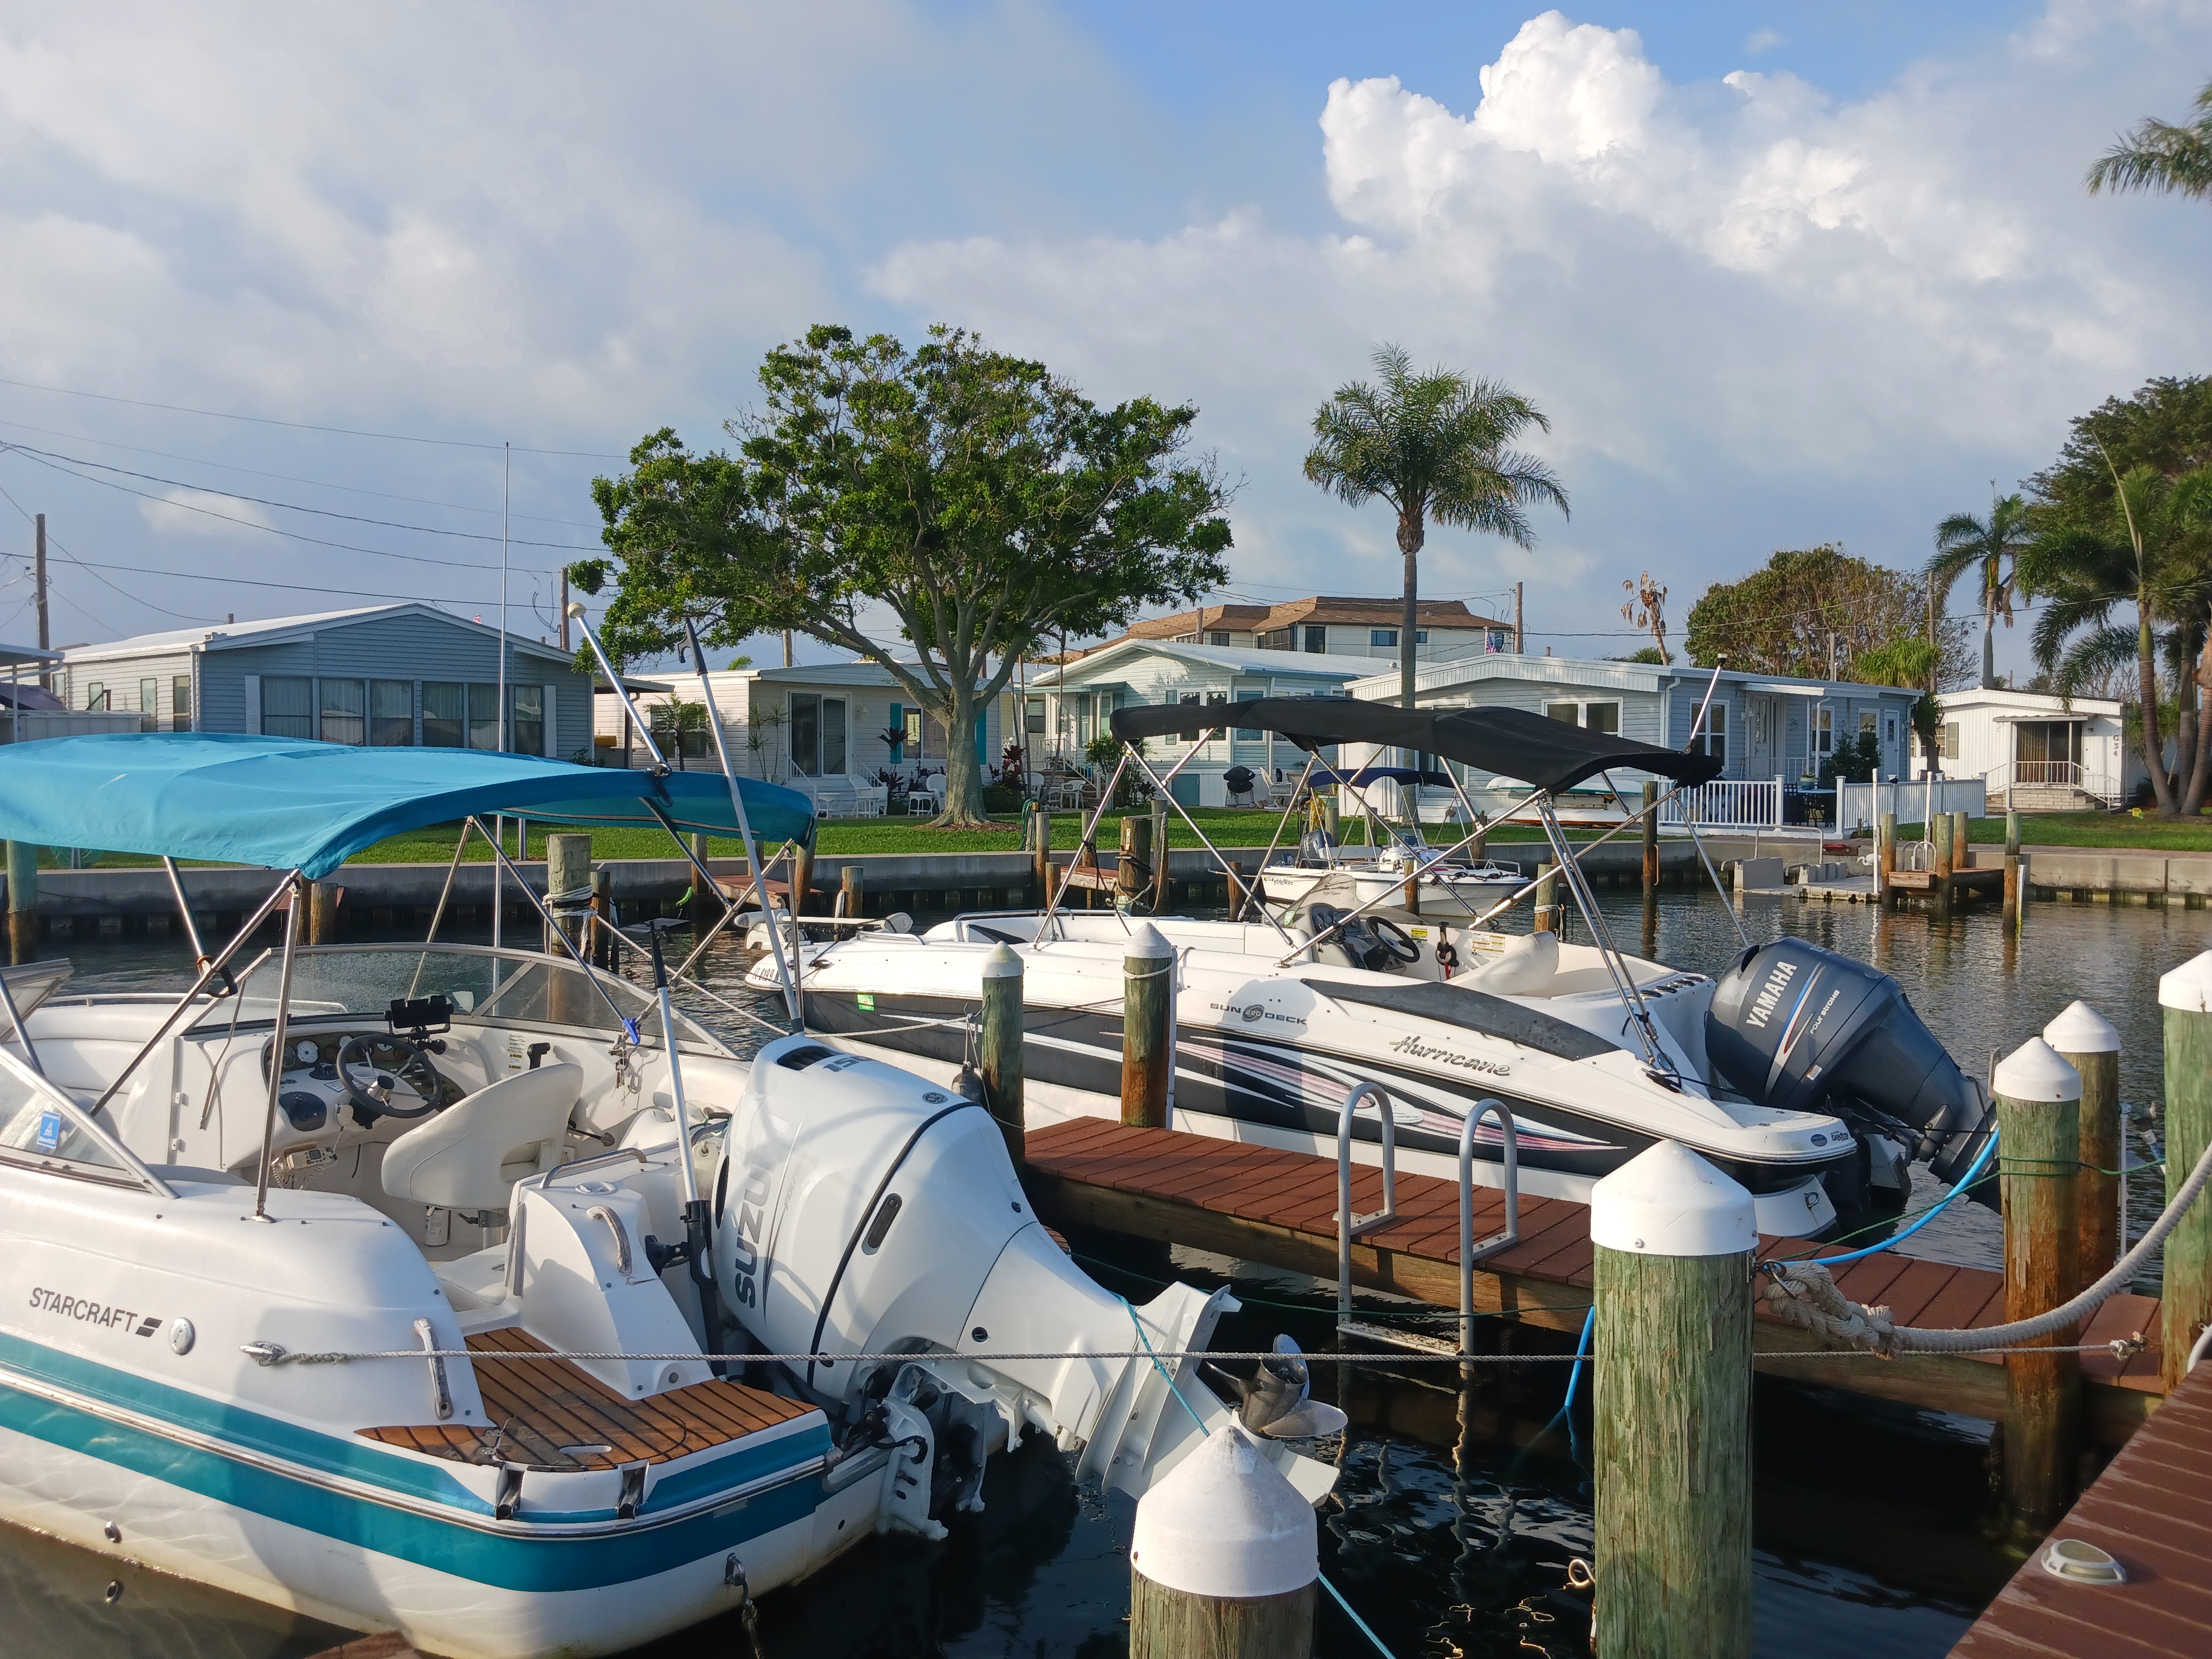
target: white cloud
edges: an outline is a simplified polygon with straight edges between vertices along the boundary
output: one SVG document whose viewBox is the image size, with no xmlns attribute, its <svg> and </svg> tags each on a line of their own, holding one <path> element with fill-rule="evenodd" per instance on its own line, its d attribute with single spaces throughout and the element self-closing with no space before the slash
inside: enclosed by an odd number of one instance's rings
<svg viewBox="0 0 2212 1659">
<path fill-rule="evenodd" d="M 209 491 L 175 487 L 164 491 L 159 499 L 141 499 L 137 511 L 149 526 L 161 534 L 195 537 L 232 536 L 244 530 L 266 531 L 273 527 L 267 515 L 256 503 Z"/>
<path fill-rule="evenodd" d="M 1382 340 L 1507 380 L 1553 416 L 1547 451 L 1577 495 L 1574 522 L 1543 521 L 1534 557 L 1440 532 L 1430 540 L 1439 579 L 1493 587 L 1510 579 L 1606 589 L 1648 562 L 1686 600 L 1772 549 L 1841 537 L 1869 556 L 1917 564 L 1936 520 L 2045 463 L 2071 416 L 2150 375 L 2206 368 L 2203 209 L 2086 198 L 2081 173 L 2118 125 L 2166 98 L 2161 58 L 2212 48 L 2202 8 L 2144 6 L 2099 17 L 2069 3 L 2045 24 L 2071 30 L 2069 55 L 2000 41 L 1971 62 L 1916 64 L 1884 90 L 1844 103 L 1791 74 L 1737 71 L 1716 86 L 1668 83 L 1637 36 L 1547 13 L 1527 22 L 1480 72 L 1481 100 L 1460 112 L 1398 77 L 1334 82 L 1320 115 L 1322 174 L 1340 225 L 1332 234 L 1292 235 L 1245 213 L 1156 238 L 910 242 L 878 268 L 880 289 L 921 314 L 957 311 L 1112 394 L 1151 386 L 1200 402 L 1205 434 L 1252 480 L 1239 508 L 1240 575 L 1343 588 L 1346 551 L 1375 555 L 1358 586 L 1390 587 L 1388 525 L 1325 500 L 1297 478 L 1306 416 Z"/>
<path fill-rule="evenodd" d="M 1761 28 L 1752 33 L 1745 40 L 1743 49 L 1748 56 L 1758 56 L 1786 44 L 1785 37 L 1771 28 Z"/>
</svg>

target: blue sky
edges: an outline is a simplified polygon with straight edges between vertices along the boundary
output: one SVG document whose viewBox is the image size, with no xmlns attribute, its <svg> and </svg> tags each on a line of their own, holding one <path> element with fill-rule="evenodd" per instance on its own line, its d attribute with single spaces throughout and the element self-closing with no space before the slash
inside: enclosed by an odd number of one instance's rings
<svg viewBox="0 0 2212 1659">
<path fill-rule="evenodd" d="M 0 489 L 52 526 L 59 641 L 416 595 L 473 615 L 495 607 L 503 441 L 514 444 L 518 546 L 515 614 L 550 620 L 550 568 L 595 538 L 587 480 L 659 424 L 704 443 L 749 398 L 759 352 L 821 319 L 913 333 L 941 319 L 1045 360 L 1105 400 L 1145 392 L 1200 404 L 1199 441 L 1239 480 L 1231 596 L 1392 591 L 1397 576 L 1386 515 L 1343 508 L 1298 478 L 1306 421 L 1379 340 L 1510 382 L 1553 417 L 1545 449 L 1574 496 L 1532 553 L 1438 532 L 1425 562 L 1429 592 L 1480 599 L 1525 581 L 1534 638 L 1574 654 L 1625 652 L 1620 583 L 1647 567 L 1672 589 L 1671 614 L 1779 548 L 1831 540 L 1897 566 L 1923 558 L 1933 524 L 2043 465 L 2075 413 L 2155 374 L 2205 370 L 2209 208 L 2177 200 L 2087 198 L 2081 173 L 2115 132 L 2151 112 L 2178 118 L 2212 69 L 2212 7 L 2201 3 L 1497 6 L 845 3 L 807 7 L 387 6 L 358 13 L 240 7 L 0 9 L 0 440 L 48 452 L 0 454 Z M 0 637 L 27 638 L 24 520 L 0 501 Z M 397 435 L 366 438 L 145 407 L 150 403 Z"/>
</svg>

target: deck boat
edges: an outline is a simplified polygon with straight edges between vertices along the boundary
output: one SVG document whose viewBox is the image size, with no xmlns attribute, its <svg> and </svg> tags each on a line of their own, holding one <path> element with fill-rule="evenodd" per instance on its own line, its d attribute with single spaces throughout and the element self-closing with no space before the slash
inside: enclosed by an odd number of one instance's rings
<svg viewBox="0 0 2212 1659">
<path fill-rule="evenodd" d="M 1199 1386 L 1196 1365 L 1149 1358 L 1201 1351 L 1233 1298 L 1176 1284 L 1134 1311 L 1083 1276 L 1030 1213 L 994 1122 L 979 1105 L 892 1066 L 781 1032 L 748 1058 L 675 1009 L 664 966 L 652 991 L 591 964 L 545 912 L 554 951 L 422 945 L 302 945 L 306 884 L 384 835 L 504 811 L 555 823 L 656 823 L 675 834 L 806 836 L 804 799 L 726 775 L 613 772 L 506 754 L 370 749 L 196 733 L 64 738 L 9 751 L 0 837 L 159 855 L 183 894 L 179 858 L 262 864 L 283 874 L 234 939 L 206 951 L 188 993 L 70 997 L 55 963 L 0 978 L 0 1241 L 17 1288 L 0 1321 L 0 1518 L 210 1584 L 465 1659 L 613 1653 L 727 1611 L 818 1570 L 878 1529 L 943 1537 L 947 1516 L 976 1504 L 985 1458 L 1042 1433 L 1095 1480 L 1136 1493 L 1231 1414 L 1275 1437 L 1331 1426 L 1327 1408 L 1305 1401 L 1260 1422 Z M 1295 1486 L 1318 1498 L 1334 1474 L 1277 1438 L 1263 1443 Z M 283 907 L 285 944 L 243 961 L 259 926 Z M 536 898 L 489 835 L 501 875 Z"/>
<path fill-rule="evenodd" d="M 1292 907 L 1252 902 L 1231 921 L 1152 920 L 1175 955 L 1175 1121 L 1189 1129 L 1297 1150 L 1332 1151 L 1344 1105 L 1360 1083 L 1379 1085 L 1389 1099 L 1402 1166 L 1452 1178 L 1462 1121 L 1492 1099 L 1515 1115 L 1522 1186 L 1545 1195 L 1586 1199 L 1592 1183 L 1662 1137 L 1693 1148 L 1753 1192 L 1762 1231 L 1813 1238 L 1835 1230 L 1840 1212 L 1901 1208 L 1917 1158 L 1945 1179 L 1978 1148 L 1992 1110 L 1985 1092 L 1950 1060 L 1887 975 L 1797 939 L 1741 951 L 1717 975 L 1687 971 L 1619 951 L 1544 797 L 1535 808 L 1589 943 L 1565 944 L 1551 932 L 1505 933 L 1491 925 L 1530 884 L 1504 893 L 1479 916 L 1409 912 L 1326 870 Z M 1119 912 L 1041 912 L 963 916 L 917 939 L 872 930 L 798 946 L 808 1022 L 856 1051 L 946 1071 L 961 1061 L 986 954 L 1005 944 L 1022 956 L 1029 1040 L 1024 1082 L 1032 1110 L 1116 1115 L 1123 963 L 1136 921 Z M 1632 770 L 1691 787 L 1709 778 L 1715 762 L 1502 708 L 1413 712 L 1350 701 L 1298 699 L 1238 704 L 1238 724 L 1272 731 L 1310 750 L 1354 741 L 1442 757 L 1562 791 L 1595 775 Z M 1127 764 L 1149 769 L 1138 744 L 1177 730 L 1186 711 L 1140 708 L 1114 716 Z M 1485 1123 L 1477 1130 L 1478 1178 L 1502 1182 L 1502 1135 Z M 1381 1138 L 1371 1103 L 1353 1135 L 1370 1160 Z"/>
</svg>

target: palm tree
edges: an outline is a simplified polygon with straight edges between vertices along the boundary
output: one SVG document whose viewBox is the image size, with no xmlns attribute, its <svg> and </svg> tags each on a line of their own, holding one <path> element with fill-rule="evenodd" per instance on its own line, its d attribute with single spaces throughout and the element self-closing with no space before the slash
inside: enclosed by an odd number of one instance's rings
<svg viewBox="0 0 2212 1659">
<path fill-rule="evenodd" d="M 2085 181 L 2091 194 L 2105 191 L 2152 190 L 2202 198 L 2212 194 L 2212 83 L 2199 92 L 2193 106 L 2199 118 L 2188 125 L 2176 125 L 2147 118 L 2131 137 L 2115 145 L 2091 167 Z"/>
<path fill-rule="evenodd" d="M 1403 557 L 1403 611 L 1399 638 L 1403 706 L 1413 708 L 1418 565 L 1428 520 L 1502 535 L 1524 549 L 1534 543 L 1526 508 L 1547 502 L 1568 514 L 1568 495 L 1543 461 L 1506 447 L 1530 427 L 1548 432 L 1549 422 L 1531 402 L 1496 382 L 1439 368 L 1416 375 L 1403 349 L 1386 343 L 1373 354 L 1377 385 L 1355 381 L 1340 387 L 1314 416 L 1315 444 L 1304 462 L 1306 477 L 1354 507 L 1380 496 L 1398 512 L 1396 539 Z"/>
<path fill-rule="evenodd" d="M 2014 597 L 2032 598 L 2033 594 L 2019 586 L 2017 559 L 2030 540 L 2029 512 L 2023 497 L 2016 494 L 1994 499 L 1991 511 L 1985 520 L 1967 513 L 1954 514 L 1937 526 L 1935 552 L 1926 568 L 1936 611 L 1945 607 L 1954 585 L 1970 568 L 1979 566 L 1984 624 L 1981 687 L 1994 688 L 1993 629 L 2000 615 L 2008 627 L 2012 625 Z"/>
<path fill-rule="evenodd" d="M 2201 719 L 2194 691 L 2207 666 L 2206 597 L 2212 589 L 2212 467 L 2170 481 L 2148 465 L 2120 474 L 2106 456 L 2115 489 L 2104 522 L 2058 526 L 2036 538 L 2018 560 L 2021 583 L 2045 598 L 2032 637 L 2035 658 L 2064 697 L 2132 654 L 2136 665 L 2142 753 L 2159 809 L 2164 815 L 2196 814 L 2212 781 L 2212 721 Z M 2170 772 L 2165 763 L 2158 666 L 2163 653 L 2177 694 L 2177 763 Z M 2133 606 L 2133 628 L 2114 615 L 2121 605 Z"/>
</svg>

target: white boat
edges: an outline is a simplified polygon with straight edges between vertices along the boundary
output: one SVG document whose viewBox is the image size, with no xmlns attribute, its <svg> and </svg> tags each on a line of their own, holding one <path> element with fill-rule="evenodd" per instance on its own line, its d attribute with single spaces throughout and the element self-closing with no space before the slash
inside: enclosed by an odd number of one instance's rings
<svg viewBox="0 0 2212 1659">
<path fill-rule="evenodd" d="M 807 810 L 788 793 L 712 775 L 617 773 L 501 754 L 384 750 L 195 733 L 64 738 L 9 751 L 0 837 L 268 864 L 289 873 L 185 996 L 61 996 L 52 964 L 2 979 L 0 1112 L 0 1244 L 20 1284 L 0 1322 L 0 1518 L 197 1581 L 463 1659 L 612 1653 L 745 1605 L 749 1597 L 818 1571 L 860 1538 L 891 1528 L 941 1537 L 945 1516 L 975 1504 L 986 1457 L 1042 1432 L 1104 1484 L 1138 1492 L 1231 1413 L 1178 1355 L 1202 1349 L 1231 1297 L 1176 1285 L 1134 1313 L 1083 1276 L 1033 1217 L 987 1112 L 911 1073 L 797 1036 L 744 1060 L 656 995 L 573 957 L 452 945 L 300 946 L 305 881 L 394 830 L 481 811 L 526 810 L 538 822 L 659 821 L 682 832 L 805 834 Z M 225 964 L 289 895 L 288 939 L 225 984 Z M 1273 1443 L 1268 1453 L 1310 1498 L 1328 1491 L 1334 1471 Z M 1287 1415 L 1247 1424 L 1283 1435 L 1329 1426 L 1328 1407 L 1293 1402 Z"/>
<path fill-rule="evenodd" d="M 1815 1239 L 1836 1227 L 1839 1212 L 1901 1207 L 1917 1156 L 1945 1177 L 1978 1149 L 1992 1109 L 1984 1092 L 1949 1060 L 1887 975 L 1797 939 L 1742 951 L 1715 976 L 1627 955 L 1613 946 L 1572 854 L 1540 799 L 1538 809 L 1590 943 L 1480 929 L 1458 916 L 1410 913 L 1317 885 L 1285 915 L 1262 909 L 1231 922 L 1153 919 L 1175 955 L 1174 1122 L 1183 1128 L 1301 1151 L 1333 1151 L 1344 1103 L 1363 1082 L 1389 1097 L 1402 1167 L 1455 1178 L 1461 1124 L 1485 1102 L 1499 1102 L 1516 1119 L 1520 1185 L 1540 1194 L 1585 1200 L 1593 1183 L 1660 1139 L 1679 1140 L 1727 1171 L 1753 1194 L 1762 1231 Z M 809 1025 L 856 1049 L 948 1073 L 963 1060 L 985 956 L 1002 944 L 1021 955 L 1026 1013 L 1025 1092 L 1032 1112 L 1117 1116 L 1124 964 L 1135 921 L 1118 913 L 1059 911 L 962 917 L 918 939 L 871 929 L 800 948 Z M 1630 769 L 1701 783 L 1711 762 L 1498 708 L 1422 714 L 1340 700 L 1269 700 L 1239 705 L 1239 720 L 1304 744 L 1369 742 L 1546 780 L 1564 789 L 1590 772 Z M 1176 731 L 1174 709 L 1120 710 L 1115 733 L 1133 739 Z M 1502 1134 L 1479 1128 L 1477 1178 L 1501 1182 Z M 1354 1123 L 1357 1150 L 1373 1161 L 1381 1129 L 1374 1121 Z M 1323 871 L 1320 879 L 1349 887 L 1358 878 Z"/>
<path fill-rule="evenodd" d="M 1380 847 L 1358 854 L 1331 842 L 1323 832 L 1308 832 L 1295 852 L 1280 853 L 1260 867 L 1256 880 L 1266 902 L 1292 907 L 1308 901 L 1322 887 L 1346 897 L 1354 905 L 1404 903 L 1422 915 L 1478 918 L 1521 886 L 1525 878 L 1519 864 L 1488 859 L 1465 862 L 1449 859 L 1411 826 L 1392 826 Z"/>
</svg>

